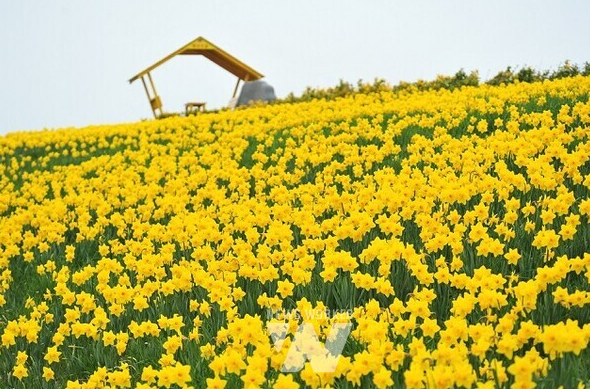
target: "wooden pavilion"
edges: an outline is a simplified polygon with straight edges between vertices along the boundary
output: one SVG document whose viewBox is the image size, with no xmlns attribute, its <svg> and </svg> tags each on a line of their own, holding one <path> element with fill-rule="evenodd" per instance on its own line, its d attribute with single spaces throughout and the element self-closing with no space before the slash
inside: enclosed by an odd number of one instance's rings
<svg viewBox="0 0 590 389">
<path fill-rule="evenodd" d="M 132 83 L 138 79 L 141 79 L 153 113 L 155 118 L 163 116 L 162 105 L 162 101 L 155 88 L 152 76 L 150 72 L 171 59 L 179 55 L 202 55 L 229 72 L 238 78 L 233 92 L 232 99 L 236 96 L 241 81 L 253 81 L 261 79 L 263 75 L 223 50 L 202 37 L 199 37 L 145 69 L 129 79 L 129 83 Z M 185 110 L 187 114 L 194 108 L 203 111 L 206 103 L 198 102 L 185 103 Z"/>
</svg>

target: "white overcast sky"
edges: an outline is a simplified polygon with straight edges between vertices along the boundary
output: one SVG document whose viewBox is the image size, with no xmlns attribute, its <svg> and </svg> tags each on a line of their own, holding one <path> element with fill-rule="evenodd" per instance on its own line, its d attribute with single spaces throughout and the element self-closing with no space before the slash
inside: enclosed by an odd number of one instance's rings
<svg viewBox="0 0 590 389">
<path fill-rule="evenodd" d="M 325 87 L 334 85 L 341 79 L 353 82 L 383 77 L 391 83 L 435 78 L 437 74 L 454 74 L 458 69 L 478 70 L 484 80 L 508 66 L 529 65 L 539 69 L 553 69 L 567 59 L 579 64 L 590 60 L 590 2 L 585 0 L 525 0 L 405 0 L 304 0 L 292 1 L 268 0 L 164 0 L 0 0 L 0 134 L 15 131 L 136 121 L 152 115 L 140 81 L 130 85 L 127 80 L 139 71 L 199 36 L 204 37 L 265 75 L 279 97 L 303 91 L 306 86 Z M 181 111 L 187 101 L 205 101 L 210 108 L 225 106 L 232 92 L 236 78 L 202 57 L 177 57 L 152 73 L 166 111 Z"/>
</svg>

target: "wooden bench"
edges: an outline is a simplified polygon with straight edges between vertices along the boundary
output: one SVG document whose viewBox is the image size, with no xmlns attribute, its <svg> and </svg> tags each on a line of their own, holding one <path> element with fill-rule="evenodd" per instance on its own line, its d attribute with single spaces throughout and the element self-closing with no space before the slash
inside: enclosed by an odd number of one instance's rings
<svg viewBox="0 0 590 389">
<path fill-rule="evenodd" d="M 206 103 L 204 102 L 189 102 L 185 104 L 185 113 L 187 116 L 192 113 L 203 112 L 205 111 L 205 107 Z"/>
</svg>

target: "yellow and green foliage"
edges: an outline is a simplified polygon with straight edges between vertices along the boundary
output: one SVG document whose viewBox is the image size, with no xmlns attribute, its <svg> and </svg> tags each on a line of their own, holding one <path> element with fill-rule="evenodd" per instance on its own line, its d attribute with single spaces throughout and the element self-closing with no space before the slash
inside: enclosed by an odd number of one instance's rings
<svg viewBox="0 0 590 389">
<path fill-rule="evenodd" d="M 590 77 L 579 76 L 551 81 L 430 91 L 409 90 L 360 94 L 328 101 L 321 100 L 130 124 L 13 134 L 0 140 L 0 388 L 302 388 L 405 387 L 409 389 L 575 387 L 590 384 L 590 160 Z M 310 322 L 323 345 L 334 323 L 352 323 L 352 330 L 332 372 L 316 372 L 309 363 L 294 373 L 283 371 L 298 326 Z M 267 329 L 270 323 L 287 323 L 290 334 L 277 348 Z"/>
</svg>

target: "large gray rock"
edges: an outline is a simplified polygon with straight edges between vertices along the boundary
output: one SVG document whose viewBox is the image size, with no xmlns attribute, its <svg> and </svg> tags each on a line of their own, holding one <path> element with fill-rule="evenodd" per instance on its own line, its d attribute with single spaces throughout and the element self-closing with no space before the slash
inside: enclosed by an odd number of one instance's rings
<svg viewBox="0 0 590 389">
<path fill-rule="evenodd" d="M 276 100 L 276 96 L 273 87 L 265 81 L 261 80 L 251 81 L 245 82 L 242 88 L 239 96 L 237 100 L 236 106 L 242 106 L 250 104 L 251 102 L 262 101 L 266 101 L 268 102 Z"/>
</svg>

